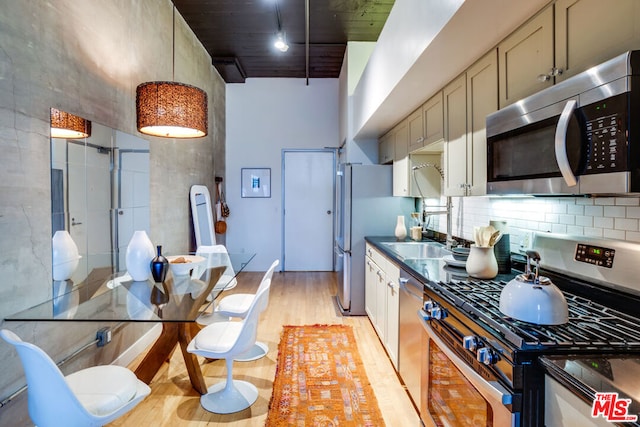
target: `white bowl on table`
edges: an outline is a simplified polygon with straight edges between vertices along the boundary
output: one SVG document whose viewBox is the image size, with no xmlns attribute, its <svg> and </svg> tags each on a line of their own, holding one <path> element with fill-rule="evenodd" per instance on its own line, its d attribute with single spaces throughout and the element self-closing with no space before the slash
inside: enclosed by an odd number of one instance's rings
<svg viewBox="0 0 640 427">
<path fill-rule="evenodd" d="M 205 261 L 204 257 L 196 255 L 178 255 L 174 256 L 168 256 L 166 257 L 169 263 L 170 269 L 174 276 L 184 276 L 189 275 L 190 271 L 194 268 L 199 264 Z M 174 262 L 180 259 L 186 260 L 184 262 Z"/>
</svg>

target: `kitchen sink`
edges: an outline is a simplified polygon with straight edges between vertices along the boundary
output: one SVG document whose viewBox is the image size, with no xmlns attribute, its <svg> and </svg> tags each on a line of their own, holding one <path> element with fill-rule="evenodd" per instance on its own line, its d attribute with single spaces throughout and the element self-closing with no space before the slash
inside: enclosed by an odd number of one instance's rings
<svg viewBox="0 0 640 427">
<path fill-rule="evenodd" d="M 409 259 L 418 259 L 441 258 L 452 253 L 446 249 L 443 244 L 436 242 L 383 242 L 382 244 L 391 251 L 404 260 Z"/>
</svg>

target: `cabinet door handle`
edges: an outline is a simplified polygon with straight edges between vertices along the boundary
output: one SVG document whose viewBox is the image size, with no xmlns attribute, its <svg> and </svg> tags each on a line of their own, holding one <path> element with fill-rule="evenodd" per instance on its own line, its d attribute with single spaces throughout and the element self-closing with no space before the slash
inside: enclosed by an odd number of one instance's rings
<svg viewBox="0 0 640 427">
<path fill-rule="evenodd" d="M 546 82 L 550 80 L 551 78 L 551 76 L 547 74 L 540 74 L 537 76 L 537 80 L 541 82 Z"/>
</svg>

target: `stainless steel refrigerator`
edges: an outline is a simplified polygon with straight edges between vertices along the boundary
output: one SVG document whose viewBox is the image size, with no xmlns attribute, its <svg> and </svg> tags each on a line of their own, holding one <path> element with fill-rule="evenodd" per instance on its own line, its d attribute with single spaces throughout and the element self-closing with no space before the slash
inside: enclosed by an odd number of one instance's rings
<svg viewBox="0 0 640 427">
<path fill-rule="evenodd" d="M 336 190 L 337 202 L 335 254 L 336 258 L 335 263 L 338 274 L 338 285 L 337 300 L 340 311 L 346 315 L 365 315 L 365 236 L 393 236 L 398 215 L 404 215 L 406 224 L 415 208 L 414 198 L 392 197 L 392 165 L 339 164 Z"/>
</svg>

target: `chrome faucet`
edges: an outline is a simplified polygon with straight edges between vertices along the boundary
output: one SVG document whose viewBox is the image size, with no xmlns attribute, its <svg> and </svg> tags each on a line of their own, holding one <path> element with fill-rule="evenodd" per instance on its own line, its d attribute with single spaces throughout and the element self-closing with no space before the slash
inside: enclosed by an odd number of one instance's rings
<svg viewBox="0 0 640 427">
<path fill-rule="evenodd" d="M 449 250 L 458 245 L 458 243 L 452 236 L 452 202 L 450 196 L 446 196 L 446 206 L 429 206 L 425 204 L 424 195 L 423 198 L 423 214 L 425 218 L 424 225 L 428 223 L 427 219 L 429 215 L 435 215 L 446 214 L 446 248 Z M 443 182 L 444 182 L 444 172 L 439 165 L 431 163 L 424 163 L 412 167 L 416 184 L 419 183 L 415 177 L 415 171 L 427 167 L 432 167 L 437 170 L 440 175 Z M 444 210 L 429 210 L 434 208 L 444 208 Z M 420 193 L 422 195 L 419 185 L 417 185 Z"/>
</svg>

